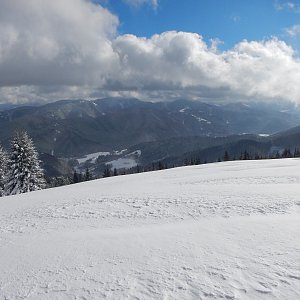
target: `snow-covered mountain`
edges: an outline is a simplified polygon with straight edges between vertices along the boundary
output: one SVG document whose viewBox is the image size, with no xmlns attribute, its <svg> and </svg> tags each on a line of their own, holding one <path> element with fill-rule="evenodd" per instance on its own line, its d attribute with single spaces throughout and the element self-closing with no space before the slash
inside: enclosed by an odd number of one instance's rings
<svg viewBox="0 0 300 300">
<path fill-rule="evenodd" d="M 102 179 L 84 183 L 15 196 L 0 198 L 0 299 L 204 299 L 300 299 L 300 159 L 283 159 L 259 161 L 240 161 L 210 164 Z"/>
<path fill-rule="evenodd" d="M 195 101 L 181 100 L 170 102 L 145 102 L 134 99 L 112 98 L 92 101 L 82 100 L 70 100 L 60 101 L 40 106 L 20 107 L 0 112 L 0 141 L 8 148 L 9 140 L 15 129 L 26 129 L 34 141 L 39 151 L 44 153 L 53 154 L 58 157 L 75 157 L 93 153 L 125 149 L 141 143 L 160 141 L 171 138 L 180 138 L 196 136 L 203 137 L 227 136 L 234 134 L 253 133 L 253 134 L 278 132 L 296 126 L 300 124 L 300 110 L 283 110 L 275 106 L 267 107 L 262 104 L 250 104 L 236 103 L 232 105 L 225 105 L 209 104 Z"/>
</svg>

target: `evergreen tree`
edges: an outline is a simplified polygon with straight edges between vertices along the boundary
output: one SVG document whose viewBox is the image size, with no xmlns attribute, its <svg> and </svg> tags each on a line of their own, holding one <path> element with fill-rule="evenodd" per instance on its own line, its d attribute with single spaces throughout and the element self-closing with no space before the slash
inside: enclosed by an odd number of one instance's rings
<svg viewBox="0 0 300 300">
<path fill-rule="evenodd" d="M 228 151 L 225 151 L 223 159 L 225 160 L 223 161 L 229 161 L 230 159 Z"/>
<path fill-rule="evenodd" d="M 27 132 L 17 132 L 16 133 L 11 143 L 11 153 L 10 158 L 8 162 L 8 178 L 6 188 L 6 194 L 9 195 L 18 194 L 41 189 L 45 188 L 45 181 L 44 177 L 43 170 L 40 166 L 40 162 L 38 158 L 38 154 L 34 146 L 32 139 L 28 136 Z"/>
<path fill-rule="evenodd" d="M 201 159 L 199 158 L 197 158 L 195 162 L 196 165 L 200 165 L 201 163 Z"/>
<path fill-rule="evenodd" d="M 88 181 L 92 179 L 91 176 L 90 171 L 89 173 L 89 168 L 87 168 L 84 176 L 84 180 L 87 181 Z"/>
<path fill-rule="evenodd" d="M 57 177 L 52 177 L 50 180 L 50 187 L 57 187 L 61 186 L 68 185 L 72 182 L 68 176 L 55 176 Z"/>
<path fill-rule="evenodd" d="M 8 158 L 6 153 L 0 145 L 0 197 L 4 196 L 5 184 L 6 179 L 7 169 Z"/>
<path fill-rule="evenodd" d="M 285 148 L 282 154 L 283 159 L 284 158 L 288 158 L 292 157 L 292 155 L 290 149 L 286 148 Z"/>
<path fill-rule="evenodd" d="M 297 148 L 295 148 L 294 153 L 294 157 L 300 157 L 300 150 Z"/>
<path fill-rule="evenodd" d="M 243 152 L 241 152 L 239 158 L 239 160 L 243 160 Z"/>
<path fill-rule="evenodd" d="M 140 173 L 141 171 L 141 169 L 139 165 L 137 165 L 136 168 L 136 173 Z"/>
<path fill-rule="evenodd" d="M 103 173 L 103 177 L 110 177 L 111 176 L 111 172 L 109 167 L 107 166 L 106 166 Z"/>
<path fill-rule="evenodd" d="M 162 162 L 160 161 L 159 160 L 158 166 L 158 170 L 163 170 L 164 168 L 164 166 Z"/>
<path fill-rule="evenodd" d="M 113 175 L 114 176 L 118 176 L 118 173 L 116 168 L 114 168 Z"/>
<path fill-rule="evenodd" d="M 78 174 L 78 182 L 82 182 L 83 180 L 83 176 L 81 172 Z"/>
<path fill-rule="evenodd" d="M 243 158 L 241 159 L 245 160 L 249 160 L 250 158 L 250 154 L 245 150 L 243 154 Z"/>
<path fill-rule="evenodd" d="M 73 179 L 73 183 L 79 183 L 79 178 L 78 174 L 76 170 L 74 170 Z"/>
</svg>

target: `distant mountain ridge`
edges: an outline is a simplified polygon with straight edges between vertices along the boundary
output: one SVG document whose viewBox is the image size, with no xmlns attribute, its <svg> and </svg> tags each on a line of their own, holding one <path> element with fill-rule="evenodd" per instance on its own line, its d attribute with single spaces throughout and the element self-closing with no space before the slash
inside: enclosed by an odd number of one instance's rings
<svg viewBox="0 0 300 300">
<path fill-rule="evenodd" d="M 44 153 L 53 154 L 58 157 L 78 157 L 93 152 L 120 150 L 131 147 L 138 144 L 150 142 L 157 142 L 172 138 L 183 138 L 196 136 L 201 137 L 219 137 L 247 133 L 257 134 L 262 133 L 269 134 L 285 130 L 300 124 L 300 114 L 293 111 L 282 111 L 275 107 L 239 103 L 235 104 L 219 105 L 187 100 L 178 100 L 171 102 L 145 102 L 135 99 L 110 98 L 93 101 L 83 100 L 65 100 L 38 106 L 27 106 L 0 111 L 0 141 L 8 148 L 11 135 L 17 129 L 26 129 L 33 139 L 39 151 Z"/>
<path fill-rule="evenodd" d="M 157 142 L 139 144 L 129 150 L 132 151 L 135 149 L 140 149 L 142 154 L 139 162 L 146 165 L 151 163 L 160 161 L 169 165 L 180 165 L 187 159 L 200 159 L 203 163 L 204 161 L 213 162 L 223 158 L 226 150 L 229 153 L 230 159 L 238 159 L 243 152 L 246 151 L 250 154 L 253 159 L 256 155 L 264 157 L 276 156 L 277 151 L 280 155 L 285 149 L 289 149 L 293 155 L 295 149 L 300 149 L 300 126 L 299 126 L 286 131 L 267 136 L 249 134 L 243 135 L 236 135 L 224 137 L 200 137 L 178 138 Z"/>
</svg>

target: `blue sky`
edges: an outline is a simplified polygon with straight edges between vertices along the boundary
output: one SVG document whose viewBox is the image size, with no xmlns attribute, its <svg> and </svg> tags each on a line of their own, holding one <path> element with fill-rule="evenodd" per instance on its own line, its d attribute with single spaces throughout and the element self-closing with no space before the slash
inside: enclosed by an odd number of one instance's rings
<svg viewBox="0 0 300 300">
<path fill-rule="evenodd" d="M 120 34 L 128 33 L 140 36 L 150 37 L 154 34 L 171 30 L 191 32 L 195 32 L 201 34 L 206 41 L 217 38 L 223 41 L 221 48 L 227 49 L 244 39 L 251 40 L 261 40 L 276 36 L 296 46 L 295 39 L 290 38 L 286 31 L 286 29 L 300 23 L 300 1 L 295 1 L 291 2 L 285 1 L 263 0 L 189 0 L 182 1 L 178 0 L 159 0 L 156 9 L 151 4 L 137 5 L 128 5 L 125 0 L 97 0 L 104 6 L 119 17 L 120 22 L 119 31 Z"/>
</svg>

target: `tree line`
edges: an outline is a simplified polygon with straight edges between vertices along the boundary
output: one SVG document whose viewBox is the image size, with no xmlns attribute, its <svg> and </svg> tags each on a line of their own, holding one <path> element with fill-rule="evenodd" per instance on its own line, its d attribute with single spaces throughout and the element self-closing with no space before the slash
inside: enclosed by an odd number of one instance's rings
<svg viewBox="0 0 300 300">
<path fill-rule="evenodd" d="M 43 168 L 41 166 L 41 162 L 38 157 L 38 153 L 31 139 L 26 131 L 17 131 L 14 135 L 11 141 L 10 153 L 6 152 L 0 144 L 0 197 L 6 195 L 13 195 L 43 189 L 47 187 L 53 187 L 60 186 L 87 181 L 94 179 L 123 175 L 145 172 L 167 169 L 181 166 L 196 165 L 210 163 L 215 161 L 202 160 L 198 157 L 194 158 L 186 158 L 182 163 L 176 164 L 168 164 L 164 161 L 154 162 L 145 166 L 138 165 L 129 169 L 113 169 L 111 165 L 106 165 L 101 176 L 94 176 L 88 168 L 83 174 L 74 169 L 73 176 L 62 176 L 45 179 Z M 288 147 L 282 151 L 267 155 L 261 155 L 257 153 L 252 154 L 245 150 L 238 155 L 231 155 L 226 149 L 223 156 L 218 158 L 216 161 L 248 160 L 288 158 L 295 157 L 300 157 L 300 149 L 296 148 L 292 152 Z"/>
<path fill-rule="evenodd" d="M 123 169 L 119 170 L 110 168 L 112 167 L 107 164 L 104 170 L 102 176 L 98 177 L 99 178 L 114 177 L 112 176 L 126 175 L 145 172 L 155 171 L 173 168 L 177 167 L 194 165 L 198 165 L 217 162 L 227 161 L 244 160 L 253 160 L 272 159 L 289 158 L 293 158 L 300 157 L 300 148 L 295 148 L 293 152 L 290 148 L 285 148 L 280 152 L 276 152 L 272 154 L 264 155 L 257 153 L 251 153 L 246 150 L 242 151 L 239 155 L 230 155 L 229 151 L 225 150 L 223 155 L 215 160 L 210 160 L 204 159 L 203 161 L 200 157 L 185 158 L 181 163 L 173 164 L 169 164 L 165 161 L 160 161 L 154 162 L 149 165 L 142 166 L 140 165 L 127 169 Z M 81 178 L 85 178 L 84 176 Z"/>
</svg>

